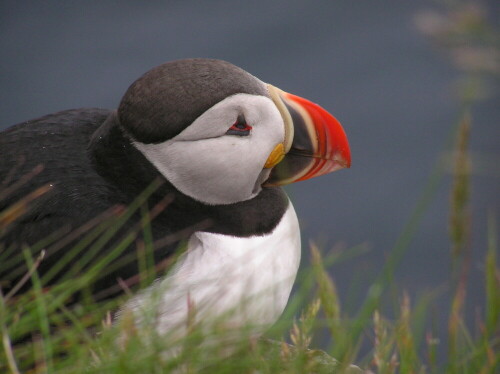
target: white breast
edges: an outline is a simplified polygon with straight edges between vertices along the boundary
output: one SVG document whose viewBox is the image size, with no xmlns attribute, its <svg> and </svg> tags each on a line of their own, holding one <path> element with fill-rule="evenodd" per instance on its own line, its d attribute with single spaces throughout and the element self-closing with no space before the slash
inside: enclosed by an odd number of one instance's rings
<svg viewBox="0 0 500 374">
<path fill-rule="evenodd" d="M 157 331 L 162 334 L 185 329 L 190 304 L 196 312 L 196 320 L 205 323 L 218 319 L 223 320 L 225 326 L 232 327 L 251 325 L 255 333 L 259 333 L 274 323 L 279 317 L 286 306 L 297 272 L 300 260 L 300 233 L 298 220 L 293 207 L 290 202 L 288 208 L 277 227 L 268 235 L 242 238 L 203 232 L 195 232 L 189 240 L 187 252 L 179 258 L 176 266 L 166 278 L 160 280 L 128 302 L 125 308 L 133 311 L 138 324 L 155 323 Z"/>
</svg>

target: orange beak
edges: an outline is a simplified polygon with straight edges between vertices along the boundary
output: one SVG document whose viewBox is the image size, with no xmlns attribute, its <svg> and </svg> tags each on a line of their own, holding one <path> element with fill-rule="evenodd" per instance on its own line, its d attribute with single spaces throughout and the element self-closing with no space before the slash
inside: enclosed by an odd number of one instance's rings
<svg viewBox="0 0 500 374">
<path fill-rule="evenodd" d="M 269 178 L 264 185 L 269 186 L 283 185 L 304 180 L 329 173 L 344 168 L 349 168 L 351 163 L 350 149 L 346 135 L 340 123 L 329 113 L 318 105 L 300 97 L 287 93 L 269 85 L 269 91 L 285 122 L 285 157 L 273 168 Z"/>
</svg>

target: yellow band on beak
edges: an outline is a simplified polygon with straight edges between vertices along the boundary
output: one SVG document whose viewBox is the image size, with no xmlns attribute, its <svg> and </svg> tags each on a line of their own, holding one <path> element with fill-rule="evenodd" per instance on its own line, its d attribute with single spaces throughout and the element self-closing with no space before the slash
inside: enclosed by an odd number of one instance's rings
<svg viewBox="0 0 500 374">
<path fill-rule="evenodd" d="M 284 147 L 283 143 L 279 143 L 272 151 L 269 156 L 264 166 L 264 168 L 268 169 L 272 168 L 280 162 L 284 157 L 285 156 Z"/>
</svg>

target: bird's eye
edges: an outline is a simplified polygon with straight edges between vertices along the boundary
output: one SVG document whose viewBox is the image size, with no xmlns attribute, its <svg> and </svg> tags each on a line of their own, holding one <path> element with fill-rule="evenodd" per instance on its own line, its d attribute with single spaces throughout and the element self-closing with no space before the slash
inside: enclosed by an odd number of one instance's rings
<svg viewBox="0 0 500 374">
<path fill-rule="evenodd" d="M 243 115 L 239 115 L 235 123 L 227 130 L 226 135 L 249 136 L 251 129 L 252 131 L 252 127 L 247 124 L 245 119 Z"/>
</svg>

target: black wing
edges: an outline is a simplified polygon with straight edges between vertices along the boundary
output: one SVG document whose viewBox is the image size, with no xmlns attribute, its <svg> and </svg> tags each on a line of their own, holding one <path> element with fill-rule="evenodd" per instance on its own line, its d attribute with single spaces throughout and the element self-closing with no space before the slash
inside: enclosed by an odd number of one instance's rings
<svg viewBox="0 0 500 374">
<path fill-rule="evenodd" d="M 43 285 L 50 285 L 63 276 L 75 275 L 105 256 L 132 231 L 141 234 L 139 213 L 131 215 L 130 219 L 123 221 L 123 211 L 133 199 L 100 175 L 96 170 L 89 154 L 89 143 L 93 134 L 112 112 L 100 109 L 79 109 L 60 112 L 12 126 L 0 134 L 0 212 L 4 212 L 4 219 L 0 223 L 0 278 L 4 294 L 28 271 L 21 253 L 23 247 L 30 247 L 35 259 L 44 248 L 46 253 L 37 270 L 42 278 L 50 273 L 54 276 Z M 93 289 L 97 294 L 110 287 L 117 289 L 117 278 L 125 280 L 135 277 L 138 271 L 135 241 L 109 266 L 105 268 L 94 284 Z M 156 252 L 156 262 L 168 256 L 177 242 L 171 239 L 166 249 Z M 155 228 L 153 232 L 159 238 L 168 236 L 168 230 Z M 73 249 L 83 238 L 88 243 L 78 251 Z M 23 201 L 28 203 L 26 211 L 18 204 Z M 64 261 L 64 267 L 54 272 Z M 104 241 L 107 234 L 109 240 L 99 246 Z M 30 285 L 26 284 L 21 291 Z M 86 257 L 90 258 L 87 264 Z"/>
</svg>

